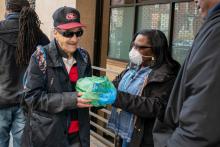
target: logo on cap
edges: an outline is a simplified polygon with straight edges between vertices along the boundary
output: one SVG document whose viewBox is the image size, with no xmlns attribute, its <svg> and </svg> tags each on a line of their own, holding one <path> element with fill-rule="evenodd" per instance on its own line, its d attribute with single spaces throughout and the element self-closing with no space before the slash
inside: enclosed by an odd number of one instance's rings
<svg viewBox="0 0 220 147">
<path fill-rule="evenodd" d="M 66 14 L 66 19 L 69 20 L 76 19 L 77 17 L 77 15 L 73 13 L 70 13 Z"/>
</svg>

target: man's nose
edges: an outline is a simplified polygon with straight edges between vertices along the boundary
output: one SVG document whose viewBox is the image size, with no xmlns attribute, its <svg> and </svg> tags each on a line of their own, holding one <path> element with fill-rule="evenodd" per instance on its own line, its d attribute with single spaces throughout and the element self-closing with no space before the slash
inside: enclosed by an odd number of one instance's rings
<svg viewBox="0 0 220 147">
<path fill-rule="evenodd" d="M 77 42 L 78 40 L 78 38 L 75 33 L 72 38 L 71 36 L 71 41 Z"/>
</svg>

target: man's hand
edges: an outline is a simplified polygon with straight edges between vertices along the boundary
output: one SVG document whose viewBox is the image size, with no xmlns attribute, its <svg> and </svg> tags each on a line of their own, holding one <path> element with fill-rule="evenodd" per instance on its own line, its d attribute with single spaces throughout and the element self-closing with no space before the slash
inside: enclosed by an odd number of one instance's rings
<svg viewBox="0 0 220 147">
<path fill-rule="evenodd" d="M 77 103 L 77 107 L 80 108 L 85 108 L 92 107 L 92 105 L 88 103 L 91 102 L 91 100 L 87 100 L 87 99 L 80 98 L 81 95 L 82 97 L 82 93 L 78 93 Z"/>
</svg>

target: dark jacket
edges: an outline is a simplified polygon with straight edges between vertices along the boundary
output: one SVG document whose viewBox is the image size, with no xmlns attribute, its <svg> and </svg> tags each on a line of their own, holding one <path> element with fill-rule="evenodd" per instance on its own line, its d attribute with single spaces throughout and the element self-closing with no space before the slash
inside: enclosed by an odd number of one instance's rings
<svg viewBox="0 0 220 147">
<path fill-rule="evenodd" d="M 25 72 L 26 66 L 18 67 L 16 64 L 16 52 L 18 33 L 18 29 L 19 21 L 18 23 L 19 15 L 14 16 L 14 17 L 0 22 L 0 108 L 3 108 L 18 105 L 20 101 L 20 96 L 22 88 L 22 80 L 24 72 Z M 45 45 L 49 42 L 48 38 L 42 33 L 40 38 L 38 44 Z"/>
<path fill-rule="evenodd" d="M 176 77 L 178 69 L 172 70 L 167 64 L 163 64 L 162 66 L 156 69 L 153 69 L 149 75 L 148 80 L 148 84 L 144 87 L 141 98 L 140 96 L 129 95 L 131 94 L 129 94 L 124 92 L 118 91 L 117 95 L 117 99 L 113 105 L 131 113 L 136 114 L 137 118 L 135 125 L 134 130 L 131 141 L 129 144 L 129 147 L 153 147 L 153 141 L 152 130 L 155 120 L 156 117 L 163 118 L 164 109 L 168 100 L 169 95 Z M 125 74 L 127 70 L 124 70 L 113 82 L 116 87 L 117 87 L 124 74 Z"/>
<path fill-rule="evenodd" d="M 162 121 L 157 120 L 154 130 L 154 141 L 156 147 L 220 147 L 220 119 L 218 115 L 220 114 L 220 65 L 219 67 L 220 57 L 220 10 L 219 10 L 208 17 L 195 38 L 192 47 L 178 76 L 171 94 L 167 107 L 164 120 Z"/>
<path fill-rule="evenodd" d="M 33 54 L 29 65 L 26 73 L 25 92 L 25 97 L 24 101 L 28 109 L 28 113 L 27 115 L 28 119 L 25 128 L 22 142 L 23 146 L 21 147 L 68 147 L 69 145 L 67 138 L 68 138 L 68 128 L 70 124 L 70 116 L 71 110 L 76 109 L 77 92 L 72 92 L 72 86 L 67 72 L 61 56 L 59 52 L 55 42 L 53 41 L 48 45 L 37 49 L 37 51 Z M 90 130 L 89 117 L 89 108 L 78 109 L 79 131 L 79 137 L 83 147 L 89 147 Z M 91 65 L 89 56 L 86 50 L 78 48 L 73 55 L 77 62 L 78 73 L 80 78 L 91 76 Z M 42 57 L 40 61 L 38 58 L 39 49 L 44 55 L 46 62 L 42 62 Z M 43 53 L 42 48 L 44 51 Z"/>
</svg>

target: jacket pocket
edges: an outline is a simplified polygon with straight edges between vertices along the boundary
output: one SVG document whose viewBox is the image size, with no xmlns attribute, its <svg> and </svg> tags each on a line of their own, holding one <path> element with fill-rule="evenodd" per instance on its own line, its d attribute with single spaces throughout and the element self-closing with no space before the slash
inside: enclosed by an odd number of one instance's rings
<svg viewBox="0 0 220 147">
<path fill-rule="evenodd" d="M 41 147 L 45 144 L 47 139 L 51 133 L 51 132 L 53 128 L 53 121 L 52 117 L 48 116 L 50 115 L 42 112 L 33 112 L 30 120 L 31 134 L 31 140 L 33 144 L 33 147 Z"/>
</svg>

